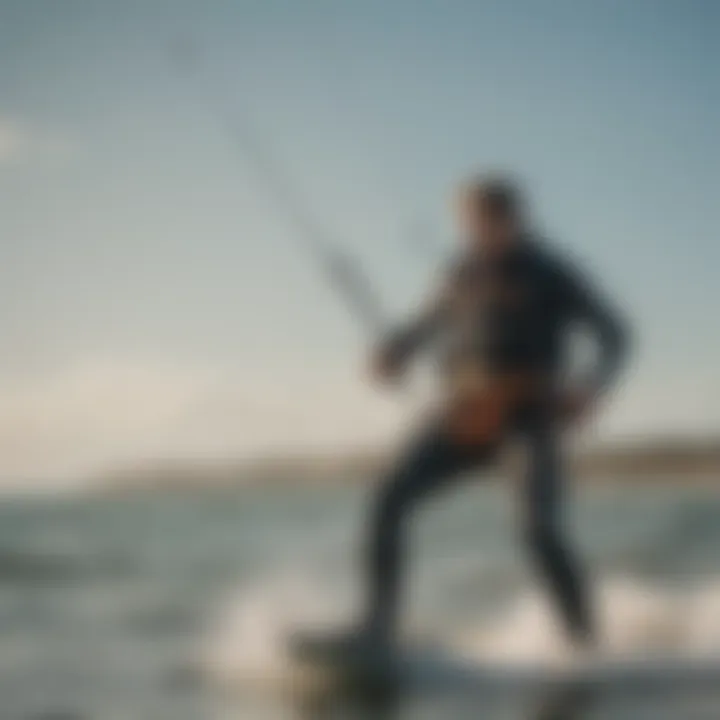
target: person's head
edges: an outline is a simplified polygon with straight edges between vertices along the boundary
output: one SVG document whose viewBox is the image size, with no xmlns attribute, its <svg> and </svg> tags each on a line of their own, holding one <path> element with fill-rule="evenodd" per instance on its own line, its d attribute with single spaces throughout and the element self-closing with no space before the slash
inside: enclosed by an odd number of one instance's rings
<svg viewBox="0 0 720 720">
<path fill-rule="evenodd" d="M 500 177 L 483 177 L 472 179 L 461 187 L 458 205 L 458 219 L 461 230 L 466 240 L 472 248 L 491 252 L 500 250 L 514 242 L 523 232 L 525 224 L 525 209 L 521 191 L 513 181 Z"/>
</svg>

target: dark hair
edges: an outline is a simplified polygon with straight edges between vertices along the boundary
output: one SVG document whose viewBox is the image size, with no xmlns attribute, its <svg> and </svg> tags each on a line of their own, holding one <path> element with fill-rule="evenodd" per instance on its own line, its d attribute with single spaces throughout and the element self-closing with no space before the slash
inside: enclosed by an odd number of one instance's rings
<svg viewBox="0 0 720 720">
<path fill-rule="evenodd" d="M 499 218 L 519 220 L 525 215 L 525 204 L 522 192 L 517 184 L 509 178 L 498 176 L 474 177 L 464 185 L 463 194 L 467 202 Z"/>
</svg>

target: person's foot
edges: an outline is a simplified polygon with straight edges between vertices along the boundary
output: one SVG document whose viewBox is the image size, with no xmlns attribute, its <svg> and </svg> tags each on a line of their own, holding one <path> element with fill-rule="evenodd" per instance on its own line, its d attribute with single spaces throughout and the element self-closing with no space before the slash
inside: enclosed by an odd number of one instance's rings
<svg viewBox="0 0 720 720">
<path fill-rule="evenodd" d="M 574 628 L 570 638 L 573 646 L 578 652 L 590 653 L 597 649 L 597 638 L 595 633 L 588 623 L 586 623 L 581 626 Z"/>
<path fill-rule="evenodd" d="M 369 623 L 362 623 L 352 627 L 346 631 L 337 633 L 335 637 L 336 646 L 349 652 L 364 652 L 368 651 L 374 653 L 388 649 L 392 643 L 391 634 L 377 624 Z"/>
<path fill-rule="evenodd" d="M 570 653 L 571 662 L 576 666 L 580 665 L 583 666 L 593 663 L 598 657 L 600 652 L 600 648 L 595 635 L 589 631 L 580 635 L 574 635 L 571 640 Z"/>
<path fill-rule="evenodd" d="M 386 653 L 390 650 L 392 642 L 389 634 L 370 624 L 360 624 L 347 629 L 322 633 L 296 634 L 291 641 L 294 652 L 302 656 L 328 660 L 352 657 L 375 656 Z"/>
</svg>

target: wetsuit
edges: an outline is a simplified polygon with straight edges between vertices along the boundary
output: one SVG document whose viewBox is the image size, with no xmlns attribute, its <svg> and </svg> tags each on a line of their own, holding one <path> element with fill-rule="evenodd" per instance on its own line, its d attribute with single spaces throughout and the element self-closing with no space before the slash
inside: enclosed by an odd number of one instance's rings
<svg viewBox="0 0 720 720">
<path fill-rule="evenodd" d="M 558 436 L 556 389 L 565 370 L 567 342 L 574 324 L 584 324 L 596 336 L 599 354 L 590 378 L 582 385 L 600 393 L 612 383 L 627 351 L 624 323 L 574 266 L 562 260 L 535 239 L 526 236 L 497 258 L 464 257 L 451 269 L 438 297 L 420 317 L 386 338 L 383 351 L 398 364 L 406 363 L 418 350 L 434 343 L 441 345 L 447 371 L 451 376 L 458 364 L 473 362 L 491 374 L 512 371 L 541 372 L 549 381 L 543 391 L 519 406 L 499 435 L 490 441 L 472 445 L 454 443 L 439 419 L 429 423 L 413 441 L 381 485 L 372 510 L 367 565 L 369 585 L 368 623 L 387 637 L 393 634 L 396 624 L 405 553 L 403 545 L 410 511 L 424 498 L 448 486 L 466 470 L 482 468 L 492 461 L 503 442 L 514 435 L 526 444 L 529 463 L 524 487 L 526 540 L 534 560 L 554 600 L 568 633 L 575 639 L 591 639 L 593 626 L 587 588 L 580 568 L 563 535 L 561 512 L 564 479 Z"/>
</svg>

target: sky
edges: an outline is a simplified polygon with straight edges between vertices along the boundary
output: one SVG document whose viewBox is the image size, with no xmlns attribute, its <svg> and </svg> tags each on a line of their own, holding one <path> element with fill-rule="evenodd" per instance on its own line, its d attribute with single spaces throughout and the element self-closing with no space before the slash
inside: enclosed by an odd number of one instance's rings
<svg viewBox="0 0 720 720">
<path fill-rule="evenodd" d="M 636 352 L 622 392 L 595 429 L 606 437 L 664 433 L 712 433 L 720 428 L 720 333 L 713 311 L 720 301 L 717 200 L 720 183 L 720 47 L 720 6 L 712 0 L 399 0 L 233 0 L 64 0 L 0 0 L 0 443 L 0 481 L 66 484 L 111 467 L 166 457 L 229 457 L 299 448 L 336 448 L 380 440 L 398 432 L 408 414 L 407 401 L 371 391 L 362 378 L 369 338 L 324 281 L 283 198 L 269 188 L 235 133 L 247 125 L 324 233 L 361 264 L 390 318 L 399 319 L 417 302 L 455 240 L 449 201 L 455 184 L 474 170 L 504 168 L 524 180 L 541 230 L 574 254 L 625 310 L 636 332 Z"/>
</svg>

